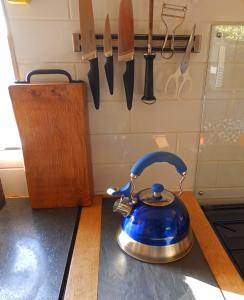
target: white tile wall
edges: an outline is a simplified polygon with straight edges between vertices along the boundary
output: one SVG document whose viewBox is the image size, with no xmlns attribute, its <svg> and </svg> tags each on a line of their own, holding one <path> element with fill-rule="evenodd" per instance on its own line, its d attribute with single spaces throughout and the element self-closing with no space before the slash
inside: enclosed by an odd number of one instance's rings
<svg viewBox="0 0 244 300">
<path fill-rule="evenodd" d="M 17 59 L 18 63 L 30 64 L 29 63 L 35 64 L 39 62 L 56 62 L 60 63 L 69 62 L 76 62 L 80 61 L 80 55 L 73 52 L 72 39 L 72 32 L 79 32 L 79 21 L 73 21 L 47 20 L 43 21 L 37 20 L 15 19 L 10 19 L 10 24 L 12 31 Z"/>
<path fill-rule="evenodd" d="M 193 21 L 197 22 L 201 21 L 218 22 L 238 22 L 243 21 L 243 15 L 242 13 L 244 9 L 244 4 L 242 0 L 235 0 L 235 2 L 219 0 L 210 1 L 208 0 L 203 1 L 199 0 L 195 0 L 197 1 L 192 1 L 192 8 L 191 12 Z"/>
<path fill-rule="evenodd" d="M 92 155 L 92 161 L 95 163 L 111 163 L 115 164 L 128 163 L 133 163 L 140 157 L 147 153 L 158 150 L 159 151 L 167 151 L 175 153 L 176 149 L 176 134 L 171 134 L 154 133 L 150 134 L 127 134 L 95 135 L 91 135 Z"/>
<path fill-rule="evenodd" d="M 189 167 L 189 176 L 185 185 L 189 190 L 194 188 L 196 161 L 201 120 L 203 94 L 208 53 L 211 23 L 218 21 L 227 22 L 244 21 L 244 2 L 240 0 L 233 1 L 223 0 L 184 0 L 172 0 L 168 2 L 188 5 L 188 13 L 187 18 L 179 33 L 189 33 L 194 23 L 197 22 L 197 33 L 202 34 L 202 48 L 200 54 L 193 54 L 191 58 L 190 71 L 193 81 L 193 89 L 190 94 L 187 89 L 183 91 L 183 100 L 174 100 L 171 95 L 164 92 L 164 86 L 168 76 L 175 71 L 183 55 L 178 53 L 171 61 L 163 61 L 159 54 L 155 61 L 155 94 L 158 100 L 155 105 L 149 106 L 142 103 L 140 99 L 143 92 L 144 68 L 144 62 L 142 54 L 136 54 L 136 75 L 133 111 L 128 112 L 126 107 L 122 82 L 123 64 L 115 63 L 115 93 L 113 97 L 109 95 L 103 69 L 104 60 L 103 56 L 99 54 L 100 66 L 101 92 L 101 107 L 100 111 L 95 111 L 89 92 L 89 113 L 95 188 L 96 192 L 103 193 L 108 185 L 121 185 L 127 181 L 131 164 L 140 156 L 150 151 L 160 149 L 175 152 L 186 160 Z M 35 68 L 52 68 L 60 67 L 70 72 L 74 78 L 87 80 L 88 64 L 81 62 L 81 54 L 72 52 L 72 32 L 79 32 L 78 0 L 36 0 L 26 6 L 12 6 L 5 1 L 10 22 L 21 78 L 29 71 Z M 105 0 L 93 0 L 96 31 L 102 33 L 105 15 L 110 14 L 112 31 L 116 34 L 119 1 Z M 138 183 L 139 187 L 148 186 L 154 180 L 163 180 L 167 186 L 173 189 L 177 188 L 178 177 L 174 169 L 169 166 L 154 166 L 146 171 Z M 147 32 L 148 0 L 134 0 L 135 32 L 140 33 Z M 216 73 L 208 83 L 207 94 L 214 100 L 208 109 L 214 109 L 215 101 L 219 98 L 229 99 L 233 92 L 225 88 L 217 89 L 210 84 L 216 80 Z M 211 187 L 215 179 L 216 169 L 212 166 L 203 168 L 203 175 L 198 179 L 202 185 Z M 154 33 L 161 33 L 164 29 L 160 23 L 161 0 L 155 0 L 155 16 Z M 243 68 L 236 63 L 244 62 L 244 57 L 241 47 L 227 53 L 230 60 L 235 56 L 235 68 Z M 229 76 L 234 76 L 237 87 L 241 87 L 243 79 L 235 77 L 230 65 L 230 71 L 226 66 L 225 73 L 225 79 Z M 219 48 L 217 47 L 211 52 L 212 66 L 216 68 Z M 235 113 L 243 116 L 243 101 Z M 215 113 L 224 115 L 225 107 L 229 103 L 223 103 L 223 111 Z M 17 170 L 18 176 L 24 176 L 24 172 Z M 239 100 L 244 95 L 242 91 L 235 91 L 240 94 Z M 11 190 L 5 185 L 6 190 L 11 194 Z M 9 179 L 8 174 L 2 176 Z M 207 178 L 210 183 L 203 182 Z M 17 193 L 13 187 L 13 194 Z M 53 80 L 52 76 L 47 80 Z"/>
<path fill-rule="evenodd" d="M 89 116 L 90 132 L 93 134 L 98 133 L 100 134 L 105 133 L 129 133 L 131 125 L 130 124 L 130 114 L 128 111 L 125 103 L 121 101 L 120 102 L 115 101 L 111 102 L 104 102 L 99 110 L 95 110 L 93 103 L 89 103 Z"/>
<path fill-rule="evenodd" d="M 185 101 L 166 100 L 164 101 L 157 101 L 154 105 L 148 106 L 141 102 L 135 102 L 133 110 L 131 114 L 131 127 L 134 132 L 199 132 L 200 128 L 201 111 L 202 105 L 200 101 L 193 101 L 189 100 Z"/>
<path fill-rule="evenodd" d="M 95 164 L 93 165 L 94 187 L 96 192 L 99 193 L 104 194 L 106 191 L 108 187 L 118 187 L 124 185 L 129 179 L 129 175 L 130 165 L 124 164 Z"/>
</svg>

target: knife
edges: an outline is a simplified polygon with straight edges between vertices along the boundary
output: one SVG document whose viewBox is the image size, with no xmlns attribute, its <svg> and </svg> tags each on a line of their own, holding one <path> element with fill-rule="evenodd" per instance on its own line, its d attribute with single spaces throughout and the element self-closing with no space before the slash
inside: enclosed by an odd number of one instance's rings
<svg viewBox="0 0 244 300">
<path fill-rule="evenodd" d="M 79 0 L 80 24 L 80 32 L 82 51 L 82 59 L 90 61 L 90 69 L 88 73 L 88 77 L 91 90 L 94 102 L 95 108 L 97 109 L 99 108 L 100 100 L 99 74 L 98 60 L 96 50 L 96 46 L 95 29 L 93 11 L 92 4 L 92 0 Z"/>
<path fill-rule="evenodd" d="M 104 47 L 104 54 L 106 58 L 106 61 L 104 66 L 105 70 L 105 72 L 109 88 L 110 94 L 113 95 L 113 83 L 114 85 L 113 79 L 114 75 L 113 74 L 113 58 L 112 45 L 111 32 L 110 25 L 109 16 L 108 14 L 105 21 L 104 34 L 104 41 L 103 39 Z"/>
<path fill-rule="evenodd" d="M 131 110 L 132 106 L 133 95 L 134 85 L 134 28 L 133 15 L 132 0 L 121 0 L 120 4 L 119 17 L 119 21 L 118 44 L 118 61 L 126 61 L 126 70 L 124 74 L 123 73 L 123 78 L 128 109 Z"/>
</svg>

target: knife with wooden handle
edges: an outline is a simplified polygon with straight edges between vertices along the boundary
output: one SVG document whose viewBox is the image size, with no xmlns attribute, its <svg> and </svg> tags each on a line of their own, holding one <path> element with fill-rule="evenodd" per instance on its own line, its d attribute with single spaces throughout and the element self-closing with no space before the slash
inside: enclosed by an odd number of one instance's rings
<svg viewBox="0 0 244 300">
<path fill-rule="evenodd" d="M 109 88 L 110 94 L 113 95 L 113 77 L 114 79 L 113 70 L 113 61 L 112 42 L 110 25 L 109 16 L 108 14 L 105 21 L 104 34 L 104 41 L 103 39 L 104 47 L 104 54 L 106 58 L 106 61 L 104 66 L 105 70 L 105 72 Z"/>
<path fill-rule="evenodd" d="M 92 4 L 92 0 L 79 0 L 80 22 L 80 32 L 82 52 L 82 59 L 90 61 L 90 69 L 88 73 L 88 77 L 91 90 L 94 102 L 95 108 L 99 110 L 100 100 L 99 72 L 98 61 L 96 50 L 96 46 L 95 29 L 93 11 Z"/>
<path fill-rule="evenodd" d="M 123 78 L 126 96 L 127 104 L 128 109 L 131 110 L 132 106 L 133 97 L 134 83 L 134 26 L 133 15 L 132 0 L 121 0 L 120 4 L 119 19 L 118 47 L 118 61 L 126 61 L 126 70 L 124 74 L 123 73 Z"/>
</svg>

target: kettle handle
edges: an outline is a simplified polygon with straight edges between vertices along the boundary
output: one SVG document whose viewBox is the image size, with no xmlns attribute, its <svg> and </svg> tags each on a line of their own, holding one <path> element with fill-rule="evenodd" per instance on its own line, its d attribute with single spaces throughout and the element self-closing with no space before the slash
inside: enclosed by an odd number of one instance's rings
<svg viewBox="0 0 244 300">
<path fill-rule="evenodd" d="M 169 152 L 165 152 L 161 151 L 162 152 L 152 152 L 138 159 L 131 169 L 131 177 L 135 177 L 140 176 L 144 169 L 154 163 L 162 162 L 166 162 L 176 167 L 177 172 L 181 174 L 181 175 L 185 175 L 187 168 L 185 164 L 182 159 L 181 159 L 177 156 L 176 155 Z"/>
</svg>

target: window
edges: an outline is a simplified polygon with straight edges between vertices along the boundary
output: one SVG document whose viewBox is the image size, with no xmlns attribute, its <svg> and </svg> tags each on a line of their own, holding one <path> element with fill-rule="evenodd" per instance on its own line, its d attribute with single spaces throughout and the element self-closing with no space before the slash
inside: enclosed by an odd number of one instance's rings
<svg viewBox="0 0 244 300">
<path fill-rule="evenodd" d="M 13 83 L 15 79 L 13 67 L 9 45 L 8 40 L 8 31 L 4 11 L 3 3 L 4 2 L 0 1 L 0 62 L 0 150 L 2 150 L 14 147 L 20 147 L 21 144 L 20 141 L 16 124 L 8 91 L 8 86 Z"/>
</svg>

